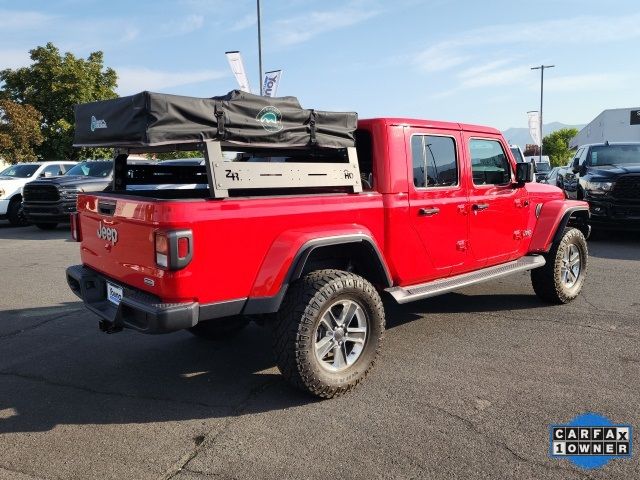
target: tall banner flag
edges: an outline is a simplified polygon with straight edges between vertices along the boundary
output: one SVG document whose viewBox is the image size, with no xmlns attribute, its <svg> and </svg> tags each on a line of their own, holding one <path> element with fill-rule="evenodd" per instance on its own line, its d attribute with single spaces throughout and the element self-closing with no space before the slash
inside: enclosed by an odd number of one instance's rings
<svg viewBox="0 0 640 480">
<path fill-rule="evenodd" d="M 262 96 L 275 97 L 276 95 L 278 86 L 280 82 L 282 75 L 282 70 L 276 70 L 274 71 L 270 71 L 265 73 L 264 79 L 262 87 Z"/>
<path fill-rule="evenodd" d="M 239 85 L 241 91 L 251 93 L 248 79 L 245 70 L 240 52 L 236 51 L 224 52 L 227 58 L 231 69 Z"/>
<path fill-rule="evenodd" d="M 527 111 L 528 119 L 529 131 L 532 139 L 536 145 L 541 145 L 540 119 L 539 112 L 537 111 Z"/>
</svg>

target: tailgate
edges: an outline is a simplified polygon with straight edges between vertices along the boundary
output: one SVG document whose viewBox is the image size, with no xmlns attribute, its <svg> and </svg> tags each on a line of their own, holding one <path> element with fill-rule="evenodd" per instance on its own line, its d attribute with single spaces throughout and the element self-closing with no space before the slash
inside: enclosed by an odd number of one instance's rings
<svg viewBox="0 0 640 480">
<path fill-rule="evenodd" d="M 179 298 L 181 293 L 175 289 L 176 272 L 168 272 L 155 266 L 154 233 L 160 229 L 160 220 L 166 215 L 168 207 L 165 202 L 139 197 L 129 197 L 80 195 L 78 199 L 79 220 L 82 238 L 81 249 L 81 256 L 83 264 L 114 280 L 114 284 L 125 284 L 164 298 L 170 297 Z M 163 228 L 171 227 L 163 222 Z"/>
</svg>

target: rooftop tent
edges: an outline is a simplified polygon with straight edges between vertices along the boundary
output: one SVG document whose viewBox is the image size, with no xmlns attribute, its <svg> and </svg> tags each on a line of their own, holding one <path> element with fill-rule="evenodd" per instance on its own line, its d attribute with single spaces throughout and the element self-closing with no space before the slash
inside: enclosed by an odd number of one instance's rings
<svg viewBox="0 0 640 480">
<path fill-rule="evenodd" d="M 218 140 L 231 145 L 263 147 L 281 147 L 286 148 L 316 146 L 322 148 L 345 148 L 354 146 L 354 135 L 358 114 L 320 111 L 302 108 L 296 97 L 265 97 L 234 90 L 223 96 L 208 98 L 201 98 L 155 93 L 145 91 L 131 96 L 77 105 L 75 109 L 75 124 L 74 147 L 115 147 L 140 149 L 200 142 L 204 140 Z"/>
</svg>

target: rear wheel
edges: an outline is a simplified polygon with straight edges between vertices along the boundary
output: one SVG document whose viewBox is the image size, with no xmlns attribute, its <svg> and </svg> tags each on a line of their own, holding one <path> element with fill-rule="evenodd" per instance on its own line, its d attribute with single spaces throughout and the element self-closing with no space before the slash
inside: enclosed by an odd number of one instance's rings
<svg viewBox="0 0 640 480">
<path fill-rule="evenodd" d="M 35 223 L 36 227 L 42 230 L 52 230 L 56 228 L 58 224 L 56 223 Z"/>
<path fill-rule="evenodd" d="M 588 252 L 587 245 L 584 235 L 576 228 L 566 228 L 560 241 L 553 244 L 549 252 L 545 255 L 546 263 L 544 267 L 532 270 L 531 275 L 532 284 L 535 292 L 542 299 L 551 303 L 562 304 L 572 301 L 579 295 L 585 279 L 588 261 Z"/>
<path fill-rule="evenodd" d="M 22 206 L 22 202 L 20 196 L 12 199 L 8 207 L 7 212 L 7 217 L 11 225 L 18 226 L 24 226 L 29 224 L 24 214 Z"/>
<path fill-rule="evenodd" d="M 321 270 L 310 273 L 291 286 L 277 315 L 273 331 L 274 337 L 274 351 L 278 368 L 291 384 L 314 395 L 324 398 L 330 398 L 347 392 L 364 379 L 372 367 L 377 356 L 383 336 L 385 320 L 382 302 L 375 288 L 363 278 L 352 273 L 336 270 Z"/>
<path fill-rule="evenodd" d="M 206 321 L 199 323 L 195 326 L 188 329 L 195 336 L 209 340 L 219 340 L 233 337 L 248 325 L 249 321 L 246 317 L 239 316 L 225 318 Z"/>
</svg>

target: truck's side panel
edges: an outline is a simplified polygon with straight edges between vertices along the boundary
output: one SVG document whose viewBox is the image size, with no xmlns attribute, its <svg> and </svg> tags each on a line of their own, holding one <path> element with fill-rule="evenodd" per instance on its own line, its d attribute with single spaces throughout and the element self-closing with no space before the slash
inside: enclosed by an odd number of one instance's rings
<svg viewBox="0 0 640 480">
<path fill-rule="evenodd" d="M 294 266 L 293 261 L 302 250 L 305 245 L 314 240 L 325 240 L 327 244 L 333 244 L 340 245 L 354 237 L 362 237 L 372 242 L 379 251 L 381 247 L 374 239 L 374 234 L 366 226 L 350 223 L 352 224 L 317 226 L 308 226 L 304 228 L 287 230 L 278 235 L 269 248 L 260 267 L 249 296 L 253 298 L 258 297 L 270 297 L 278 293 L 284 280 Z"/>
</svg>

